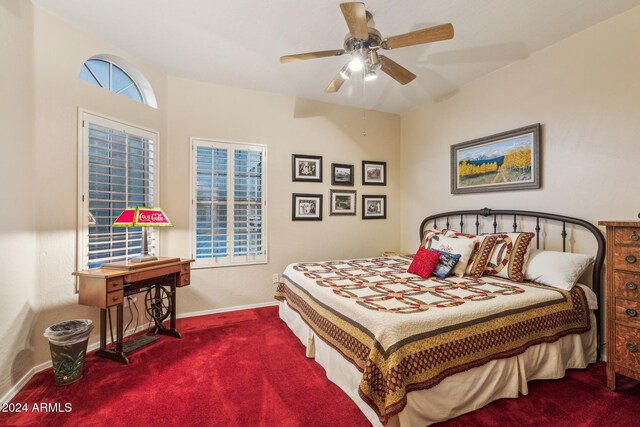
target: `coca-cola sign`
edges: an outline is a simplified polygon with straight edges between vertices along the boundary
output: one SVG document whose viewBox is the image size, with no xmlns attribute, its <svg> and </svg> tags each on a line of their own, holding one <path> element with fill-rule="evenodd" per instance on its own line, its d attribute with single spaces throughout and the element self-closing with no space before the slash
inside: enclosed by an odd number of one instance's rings
<svg viewBox="0 0 640 427">
<path fill-rule="evenodd" d="M 162 212 L 157 211 L 153 210 L 144 210 L 140 209 L 138 213 L 137 223 L 142 224 L 165 224 L 169 222 Z"/>
</svg>

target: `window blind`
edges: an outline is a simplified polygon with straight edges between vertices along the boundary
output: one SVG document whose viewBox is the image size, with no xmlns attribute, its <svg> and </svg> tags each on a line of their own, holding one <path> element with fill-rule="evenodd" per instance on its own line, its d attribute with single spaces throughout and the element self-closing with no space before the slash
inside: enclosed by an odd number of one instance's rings
<svg viewBox="0 0 640 427">
<path fill-rule="evenodd" d="M 193 190 L 194 257 L 197 265 L 223 265 L 265 262 L 267 254 L 266 248 L 265 175 L 266 146 L 258 145 L 220 142 L 204 140 L 192 140 L 193 152 L 192 164 L 194 191 Z"/>
<path fill-rule="evenodd" d="M 152 206 L 156 205 L 155 194 L 155 139 L 136 129 L 123 127 L 119 122 L 113 122 L 111 126 L 102 119 L 99 124 L 92 120 L 85 120 L 84 142 L 86 147 L 85 166 L 86 171 L 83 198 L 83 212 L 86 218 L 92 216 L 95 220 L 94 224 L 83 220 L 87 231 L 83 253 L 82 268 L 94 268 L 108 262 L 121 261 L 141 253 L 142 233 L 140 227 L 111 227 L 112 223 L 127 206 Z M 155 233 L 153 227 L 148 231 L 150 249 L 155 246 Z"/>
</svg>

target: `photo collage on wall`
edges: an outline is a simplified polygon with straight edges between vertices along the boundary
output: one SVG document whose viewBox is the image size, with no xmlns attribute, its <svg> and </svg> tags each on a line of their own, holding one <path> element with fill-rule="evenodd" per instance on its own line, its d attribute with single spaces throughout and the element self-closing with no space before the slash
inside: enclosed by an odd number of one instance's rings
<svg viewBox="0 0 640 427">
<path fill-rule="evenodd" d="M 323 183 L 323 156 L 312 155 L 292 154 L 292 182 L 304 182 Z M 292 193 L 292 221 L 321 221 L 323 217 L 323 194 Z M 357 191 L 348 189 L 337 189 L 331 188 L 329 192 L 329 216 L 357 216 Z M 362 186 L 386 186 L 387 181 L 386 170 L 386 162 L 374 161 L 362 161 Z M 386 195 L 363 195 L 361 197 L 361 205 L 362 219 L 386 219 Z M 354 164 L 331 163 L 331 186 L 353 187 L 355 179 Z"/>
</svg>

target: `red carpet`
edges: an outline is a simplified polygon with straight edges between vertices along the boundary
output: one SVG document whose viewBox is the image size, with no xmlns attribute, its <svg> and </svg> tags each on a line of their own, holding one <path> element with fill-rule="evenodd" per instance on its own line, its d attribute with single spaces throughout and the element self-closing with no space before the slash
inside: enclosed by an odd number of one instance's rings
<svg viewBox="0 0 640 427">
<path fill-rule="evenodd" d="M 370 425 L 351 400 L 327 379 L 322 368 L 304 355 L 304 348 L 278 317 L 276 306 L 178 320 L 178 328 L 184 336 L 182 340 L 166 337 L 130 355 L 131 363 L 128 367 L 89 354 L 86 362 L 83 379 L 74 384 L 57 387 L 50 370 L 39 373 L 21 390 L 11 403 L 27 404 L 28 412 L 20 413 L 0 412 L 0 425 L 95 426 L 165 426 L 188 425 L 225 426 L 363 426 Z M 629 380 L 622 382 L 620 394 L 611 392 L 605 387 L 604 364 L 598 363 L 585 370 L 570 371 L 565 379 L 556 381 L 537 381 L 530 384 L 530 394 L 521 398 L 500 400 L 482 409 L 442 424 L 448 426 L 495 426 L 518 425 L 575 426 L 610 426 L 639 425 L 640 385 Z M 70 412 L 37 412 L 33 410 L 33 404 L 58 403 L 60 411 L 70 407 Z"/>
</svg>

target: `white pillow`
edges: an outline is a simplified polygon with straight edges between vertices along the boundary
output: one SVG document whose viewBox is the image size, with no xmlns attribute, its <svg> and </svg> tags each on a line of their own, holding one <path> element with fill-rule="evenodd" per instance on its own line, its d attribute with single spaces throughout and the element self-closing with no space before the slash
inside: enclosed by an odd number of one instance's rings
<svg viewBox="0 0 640 427">
<path fill-rule="evenodd" d="M 425 248 L 438 251 L 461 255 L 452 272 L 456 277 L 463 277 L 471 255 L 478 240 L 477 238 L 473 238 L 465 239 L 446 237 L 443 235 L 434 235 L 426 243 Z"/>
<path fill-rule="evenodd" d="M 528 263 L 526 268 L 525 279 L 531 281 L 544 284 L 569 291 L 576 283 L 588 267 L 594 260 L 593 256 L 585 254 L 539 250 L 533 249 L 530 254 Z"/>
</svg>

